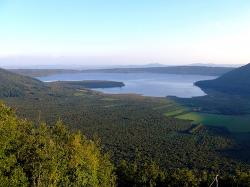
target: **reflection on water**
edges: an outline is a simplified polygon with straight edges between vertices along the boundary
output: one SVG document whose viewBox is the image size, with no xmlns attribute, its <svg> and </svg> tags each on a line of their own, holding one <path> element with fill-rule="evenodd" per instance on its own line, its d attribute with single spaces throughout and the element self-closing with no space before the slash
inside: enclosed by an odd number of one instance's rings
<svg viewBox="0 0 250 187">
<path fill-rule="evenodd" d="M 53 75 L 45 77 L 39 77 L 40 80 L 45 81 L 54 81 L 59 80 L 63 81 L 82 80 L 102 80 L 119 81 L 124 82 L 125 86 L 121 88 L 116 88 L 94 89 L 106 93 L 113 93 L 117 94 L 124 93 L 133 93 L 148 96 L 162 97 L 167 96 L 187 97 L 202 96 L 206 94 L 199 88 L 193 85 L 193 83 L 200 80 L 205 80 L 217 78 L 213 76 L 191 75 L 187 75 L 165 74 L 143 73 L 73 73 L 71 74 L 63 74 Z"/>
</svg>

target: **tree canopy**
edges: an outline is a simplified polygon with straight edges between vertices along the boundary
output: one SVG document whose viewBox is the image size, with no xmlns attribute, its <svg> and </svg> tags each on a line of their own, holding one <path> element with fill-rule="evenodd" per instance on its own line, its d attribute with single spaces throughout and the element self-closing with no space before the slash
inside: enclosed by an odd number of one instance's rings
<svg viewBox="0 0 250 187">
<path fill-rule="evenodd" d="M 108 154 L 103 154 L 97 142 L 86 139 L 86 137 L 79 132 L 70 132 L 59 120 L 53 127 L 49 127 L 44 124 L 36 126 L 29 121 L 17 119 L 17 118 L 11 109 L 0 103 L 0 182 L 1 180 L 0 186 L 99 186 L 106 187 L 115 186 L 116 179 L 114 173 L 114 167 L 110 161 Z"/>
</svg>

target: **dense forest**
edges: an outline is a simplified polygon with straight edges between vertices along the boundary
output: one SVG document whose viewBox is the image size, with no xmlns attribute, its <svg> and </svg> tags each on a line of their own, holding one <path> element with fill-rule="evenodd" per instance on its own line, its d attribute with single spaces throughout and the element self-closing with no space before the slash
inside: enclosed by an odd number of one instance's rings
<svg viewBox="0 0 250 187">
<path fill-rule="evenodd" d="M 22 120 L 17 118 L 11 109 L 0 103 L 0 163 L 0 186 L 100 186 L 104 187 L 119 186 L 151 186 L 208 186 L 213 183 L 214 179 L 218 173 L 204 171 L 202 172 L 194 170 L 182 169 L 163 170 L 154 162 L 143 162 L 139 154 L 135 159 L 128 162 L 123 159 L 115 168 L 108 155 L 102 151 L 98 140 L 93 141 L 88 139 L 79 132 L 70 132 L 59 120 L 54 126 L 50 127 L 45 124 L 36 125 L 26 120 Z M 250 186 L 250 172 L 245 172 L 237 171 L 229 175 L 223 174 L 219 176 L 220 186 Z"/>
</svg>

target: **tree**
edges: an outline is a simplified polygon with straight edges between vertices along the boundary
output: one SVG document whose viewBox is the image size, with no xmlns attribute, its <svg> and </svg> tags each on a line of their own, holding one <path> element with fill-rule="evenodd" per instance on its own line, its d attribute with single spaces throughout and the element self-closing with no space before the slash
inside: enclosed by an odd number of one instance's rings
<svg viewBox="0 0 250 187">
<path fill-rule="evenodd" d="M 49 127 L 45 124 L 42 124 L 36 127 L 31 123 L 25 120 L 21 120 L 17 118 L 11 109 L 0 103 L 0 176 L 1 186 L 85 186 L 99 186 L 106 187 L 115 186 L 116 178 L 114 174 L 114 167 L 110 161 L 108 155 L 102 153 L 100 146 L 96 144 L 96 142 L 89 140 L 79 132 L 73 133 L 68 130 L 60 121 L 53 127 Z"/>
</svg>

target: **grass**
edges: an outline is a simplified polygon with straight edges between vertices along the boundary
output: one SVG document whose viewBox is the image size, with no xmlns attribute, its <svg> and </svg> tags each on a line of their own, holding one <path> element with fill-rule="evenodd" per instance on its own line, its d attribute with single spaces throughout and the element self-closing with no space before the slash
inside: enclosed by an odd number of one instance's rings
<svg viewBox="0 0 250 187">
<path fill-rule="evenodd" d="M 80 96 L 84 96 L 86 94 L 81 92 L 77 92 L 73 94 L 75 95 L 73 96 L 78 96 L 76 97 Z"/>
<path fill-rule="evenodd" d="M 188 113 L 176 116 L 176 118 L 181 119 L 191 120 L 195 123 L 200 123 L 204 125 L 215 126 L 226 127 L 229 131 L 234 132 L 250 132 L 250 122 L 249 124 L 250 119 L 250 115 L 226 115 L 212 114 L 202 113 L 190 112 Z"/>
<path fill-rule="evenodd" d="M 184 109 L 176 109 L 178 110 L 169 111 L 165 113 L 166 116 L 170 117 L 173 116 L 171 117 L 176 116 L 184 113 L 187 111 Z"/>
<path fill-rule="evenodd" d="M 113 98 L 107 97 L 100 100 L 105 101 L 115 101 L 118 100 Z"/>
<path fill-rule="evenodd" d="M 73 95 L 77 97 L 82 96 L 86 96 L 84 95 L 88 94 L 88 90 L 87 90 L 80 89 L 76 91 Z"/>
</svg>

